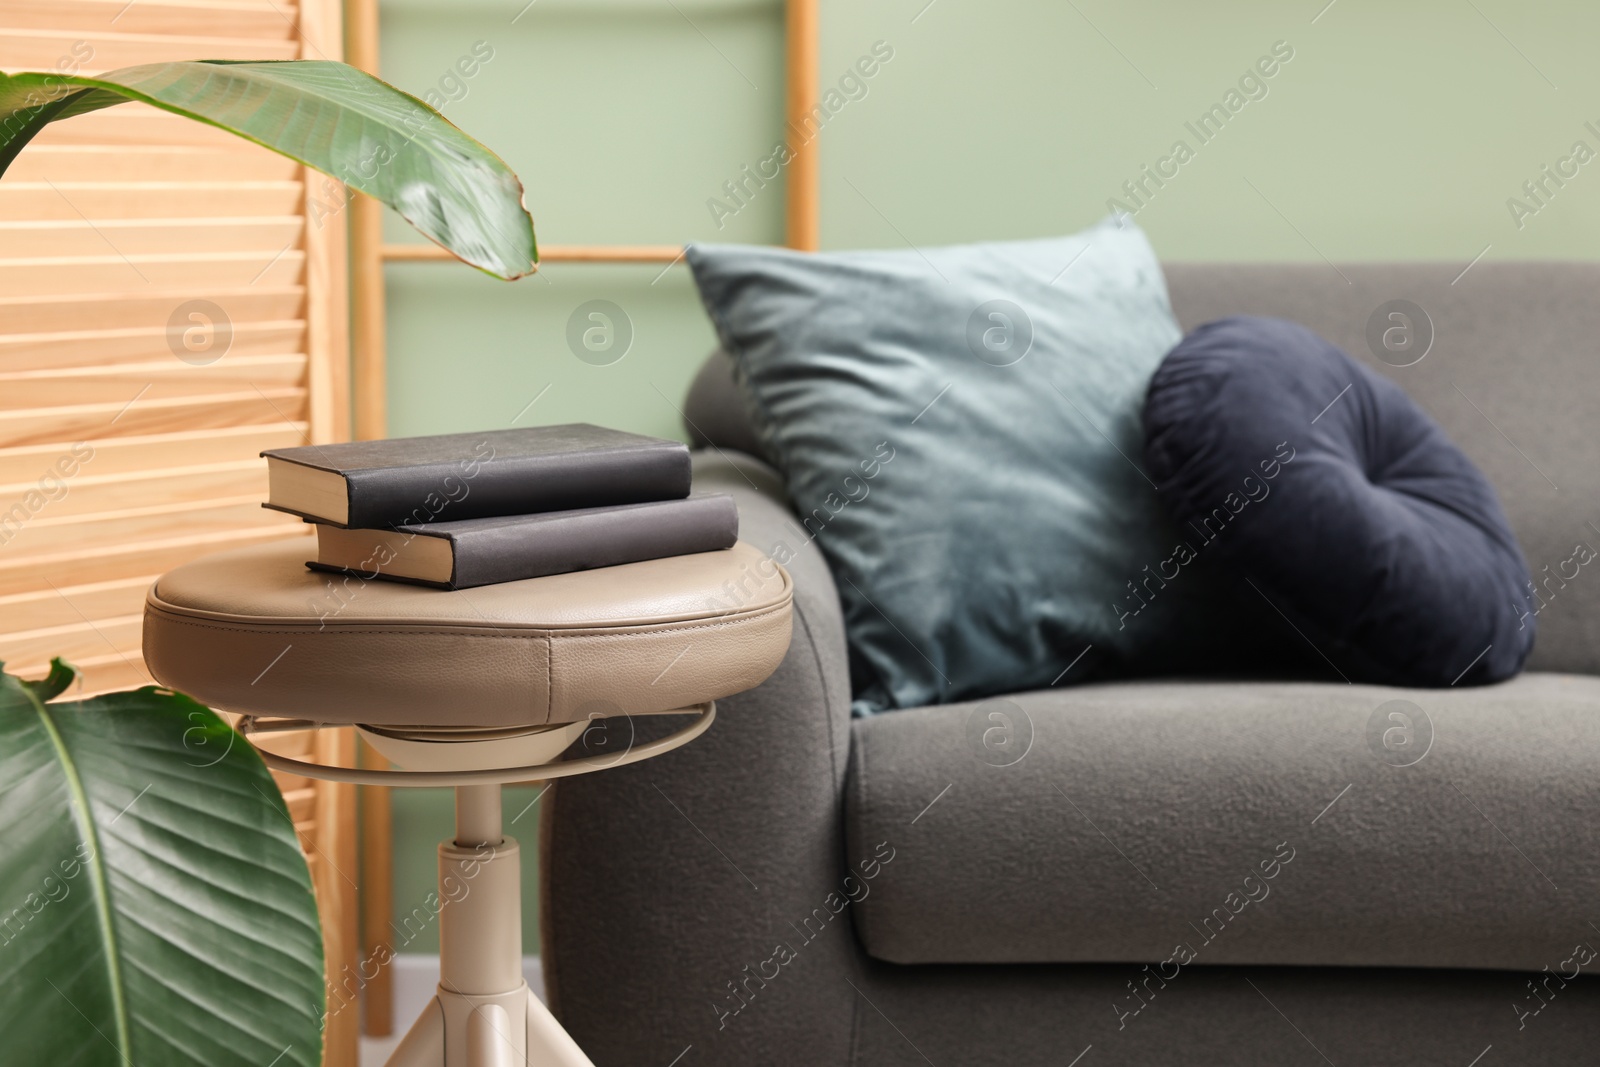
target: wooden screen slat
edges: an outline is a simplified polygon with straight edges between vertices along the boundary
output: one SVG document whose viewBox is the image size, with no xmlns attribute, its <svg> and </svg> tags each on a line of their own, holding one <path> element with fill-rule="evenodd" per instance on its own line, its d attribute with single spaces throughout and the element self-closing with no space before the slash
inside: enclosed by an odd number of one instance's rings
<svg viewBox="0 0 1600 1067">
<path fill-rule="evenodd" d="M 296 162 L 271 152 L 240 152 L 236 146 L 185 146 L 42 144 L 36 142 L 14 160 L 6 172 L 6 182 L 38 182 L 44 179 L 59 183 L 94 182 L 128 169 L 148 182 L 206 182 L 247 180 L 284 182 L 298 179 L 299 166 Z"/>
<path fill-rule="evenodd" d="M 38 591 L 51 588 L 50 574 L 69 575 L 81 582 L 112 580 L 130 573 L 163 572 L 201 555 L 272 541 L 307 537 L 305 526 L 282 516 L 276 521 L 268 520 L 255 529 L 224 525 L 219 529 L 190 528 L 180 523 L 170 523 L 167 535 L 153 534 L 140 541 L 67 546 L 59 551 L 43 550 L 23 555 L 0 552 L 0 594 Z"/>
<path fill-rule="evenodd" d="M 96 403 L 0 413 L 0 439 L 20 444 L 83 440 L 106 435 L 113 427 L 129 434 L 143 435 L 188 429 L 270 424 L 275 417 L 287 422 L 303 413 L 306 391 L 302 388 L 274 388 L 197 396 L 147 400 L 132 395 L 126 403 Z"/>
<path fill-rule="evenodd" d="M 236 329 L 253 321 L 278 323 L 301 318 L 305 295 L 303 285 L 269 287 L 265 284 L 240 289 L 226 289 L 209 285 L 192 288 L 179 293 L 153 293 L 136 291 L 72 294 L 27 299 L 0 297 L 0 324 L 7 333 L 71 332 L 126 328 L 167 328 L 176 308 L 190 300 L 207 300 L 225 307 Z"/>
<path fill-rule="evenodd" d="M 205 504 L 221 498 L 234 499 L 252 493 L 256 502 L 266 495 L 267 476 L 259 460 L 251 459 L 240 462 L 97 477 L 56 478 L 49 483 L 59 497 L 46 502 L 39 513 L 57 521 L 73 517 L 92 518 L 101 514 L 184 504 Z M 27 483 L 0 487 L 0 499 L 21 497 L 35 485 Z"/>
<path fill-rule="evenodd" d="M 72 56 L 81 41 L 93 47 L 92 59 L 79 67 L 87 75 L 135 65 L 227 56 L 234 59 L 275 60 L 297 58 L 298 44 L 292 40 L 191 37 L 94 31 L 86 32 L 64 32 L 56 30 L 21 29 L 0 25 L 0 65 L 9 70 L 29 69 L 38 65 L 40 55 Z"/>
<path fill-rule="evenodd" d="M 251 425 L 212 429 L 190 429 L 164 434 L 93 439 L 83 442 L 93 449 L 92 457 L 79 468 L 84 476 L 142 474 L 191 465 L 198 454 L 220 463 L 255 459 L 265 449 L 297 446 L 307 442 L 305 423 L 282 423 L 274 425 Z M 71 442 L 53 442 L 0 449 L 0 483 L 11 484 L 34 483 L 55 466 L 62 454 L 71 451 Z"/>
<path fill-rule="evenodd" d="M 303 273 L 305 253 L 298 250 L 146 255 L 114 254 L 87 256 L 0 259 L 0 290 L 17 296 L 50 295 L 122 290 L 140 282 L 155 287 L 173 289 L 210 284 L 246 286 L 258 282 L 269 285 L 292 285 Z"/>
<path fill-rule="evenodd" d="M 157 576 L 152 573 L 103 582 L 73 585 L 0 597 L 0 617 L 12 617 L 24 613 L 34 629 L 73 625 L 87 618 L 106 618 L 135 615 L 142 611 L 146 592 Z"/>
<path fill-rule="evenodd" d="M 305 375 L 306 357 L 302 354 L 237 357 L 208 366 L 190 366 L 168 358 L 165 362 L 111 364 L 105 367 L 65 367 L 57 371 L 46 370 L 0 373 L 0 410 L 46 408 L 66 394 L 84 403 L 127 404 L 131 396 L 138 395 L 141 403 L 153 400 L 240 391 L 256 386 L 265 390 L 297 386 Z"/>
<path fill-rule="evenodd" d="M 52 657 L 60 657 L 72 662 L 78 659 L 110 653 L 128 653 L 138 650 L 142 618 L 141 613 L 127 616 L 78 621 L 64 625 L 11 633 L 6 636 L 6 648 L 10 663 L 15 663 L 19 670 L 38 669 L 46 665 Z"/>
<path fill-rule="evenodd" d="M 134 540 L 157 539 L 206 532 L 223 533 L 254 526 L 273 526 L 292 521 L 289 517 L 260 508 L 260 493 L 208 500 L 203 507 L 189 502 L 152 505 L 57 519 L 48 516 L 27 521 L 5 546 L 7 558 L 22 560 L 34 555 L 46 560 L 57 553 L 74 549 L 112 549 Z M 16 620 L 8 620 L 8 625 L 16 625 Z"/>
<path fill-rule="evenodd" d="M 65 30 L 82 34 L 111 29 L 140 34 L 200 34 L 228 38 L 288 39 L 294 36 L 296 9 L 293 3 L 277 3 L 270 0 L 210 0 L 206 2 L 186 2 L 182 0 L 140 0 L 132 5 L 125 0 L 8 0 L 0 9 L 6 25 L 15 28 Z"/>
<path fill-rule="evenodd" d="M 197 253 L 276 252 L 297 243 L 304 222 L 298 215 L 225 218 L 121 219 L 92 222 L 83 218 L 19 222 L 0 220 L 0 246 L 8 257 L 31 258 L 86 257 L 104 256 L 110 250 L 125 256 Z"/>
<path fill-rule="evenodd" d="M 0 373 L 92 366 L 110 369 L 122 364 L 170 360 L 172 342 L 168 326 L 143 326 L 103 330 L 86 330 L 16 334 L 0 333 Z M 243 359 L 304 351 L 306 338 L 303 321 L 291 320 L 275 322 L 243 322 L 233 324 L 228 359 Z"/>
<path fill-rule="evenodd" d="M 0 217 L 18 219 L 81 219 L 199 217 L 229 217 L 243 215 L 281 215 L 302 211 L 300 182 L 294 181 L 176 181 L 154 180 L 141 182 L 71 181 L 10 182 L 0 180 Z"/>
<path fill-rule="evenodd" d="M 283 795 L 291 816 L 297 824 L 310 822 L 314 818 L 316 799 L 316 792 L 314 787 L 307 786 L 298 789 L 285 791 Z"/>
</svg>

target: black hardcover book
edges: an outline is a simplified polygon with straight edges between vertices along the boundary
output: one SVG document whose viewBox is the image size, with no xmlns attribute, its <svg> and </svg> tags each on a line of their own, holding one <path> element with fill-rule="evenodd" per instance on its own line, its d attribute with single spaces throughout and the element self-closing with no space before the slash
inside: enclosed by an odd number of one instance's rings
<svg viewBox="0 0 1600 1067">
<path fill-rule="evenodd" d="M 269 499 L 264 506 L 335 526 L 390 528 L 407 524 L 435 523 L 682 498 L 689 494 L 690 462 L 687 447 L 681 443 L 584 424 L 569 424 L 471 433 L 306 446 L 268 450 Z"/>
<path fill-rule="evenodd" d="M 444 589 L 460 589 L 659 558 L 731 548 L 737 538 L 738 516 L 732 496 L 719 494 L 611 507 L 409 525 L 390 530 L 342 528 L 318 523 L 318 560 L 306 563 L 311 569 L 423 584 Z"/>
</svg>

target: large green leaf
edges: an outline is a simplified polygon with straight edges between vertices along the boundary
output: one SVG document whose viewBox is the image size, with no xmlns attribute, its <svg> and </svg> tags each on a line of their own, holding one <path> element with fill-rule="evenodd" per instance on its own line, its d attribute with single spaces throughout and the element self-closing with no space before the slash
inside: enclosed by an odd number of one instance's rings
<svg viewBox="0 0 1600 1067">
<path fill-rule="evenodd" d="M 322 946 L 308 871 L 283 799 L 256 752 L 212 712 L 186 697 L 151 687 L 74 703 L 44 704 L 71 680 L 70 670 L 60 666 L 43 682 L 26 684 L 0 673 L 0 1054 L 0 1062 L 33 1065 L 317 1067 L 321 1059 L 321 1020 L 325 998 Z"/>
<path fill-rule="evenodd" d="M 327 61 L 229 61 L 209 60 L 138 65 L 95 76 L 36 73 L 0 74 L 0 172 L 47 123 L 133 100 L 211 124 L 306 164 L 390 205 L 418 230 L 472 265 L 508 280 L 530 273 L 537 258 L 532 222 L 523 204 L 521 183 L 504 162 L 425 103 L 351 66 Z"/>
</svg>

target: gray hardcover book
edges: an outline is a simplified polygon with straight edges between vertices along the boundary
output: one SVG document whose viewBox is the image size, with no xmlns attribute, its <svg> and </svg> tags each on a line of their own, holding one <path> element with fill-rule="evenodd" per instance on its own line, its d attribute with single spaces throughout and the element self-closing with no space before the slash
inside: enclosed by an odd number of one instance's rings
<svg viewBox="0 0 1600 1067">
<path fill-rule="evenodd" d="M 391 530 L 344 528 L 318 523 L 318 559 L 307 563 L 311 569 L 427 585 L 444 589 L 460 589 L 652 559 L 731 548 L 737 538 L 738 516 L 732 496 L 717 494 L 619 506 L 400 526 Z"/>
<path fill-rule="evenodd" d="M 435 523 L 681 498 L 690 492 L 689 450 L 682 443 L 579 423 L 470 433 L 305 446 L 265 451 L 269 472 L 269 507 L 335 526 L 390 528 L 406 524 Z"/>
</svg>

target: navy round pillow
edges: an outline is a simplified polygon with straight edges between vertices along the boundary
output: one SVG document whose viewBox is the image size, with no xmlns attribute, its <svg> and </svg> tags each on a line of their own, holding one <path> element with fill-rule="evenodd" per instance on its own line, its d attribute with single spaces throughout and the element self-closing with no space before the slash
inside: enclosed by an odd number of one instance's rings
<svg viewBox="0 0 1600 1067">
<path fill-rule="evenodd" d="M 1147 464 L 1160 496 L 1195 552 L 1252 584 L 1265 612 L 1280 611 L 1346 680 L 1408 686 L 1443 686 L 1503 680 L 1519 671 L 1533 644 L 1534 616 L 1519 611 L 1530 583 L 1526 565 L 1491 485 L 1444 433 L 1400 388 L 1304 327 L 1281 320 L 1235 316 L 1199 327 L 1170 352 L 1151 381 L 1144 410 Z"/>
</svg>

